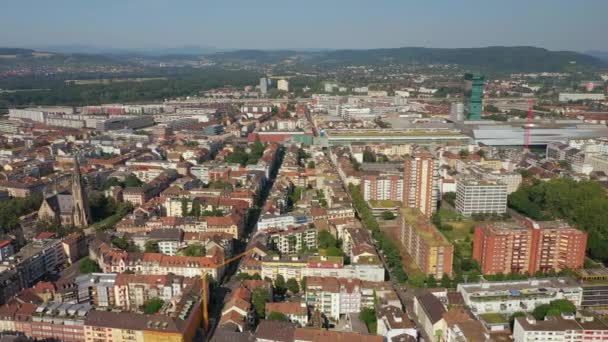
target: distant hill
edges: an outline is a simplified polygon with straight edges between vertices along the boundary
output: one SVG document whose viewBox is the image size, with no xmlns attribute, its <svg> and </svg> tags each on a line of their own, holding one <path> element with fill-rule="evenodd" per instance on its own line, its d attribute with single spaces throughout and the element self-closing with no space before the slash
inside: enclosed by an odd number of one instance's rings
<svg viewBox="0 0 608 342">
<path fill-rule="evenodd" d="M 44 52 L 29 49 L 7 48 L 0 48 L 0 69 L 8 69 L 18 67 L 49 66 L 53 67 L 70 66 L 89 66 L 104 65 L 108 66 L 129 64 L 126 61 L 108 56 L 93 54 L 67 54 Z"/>
<path fill-rule="evenodd" d="M 212 54 L 210 57 L 217 60 L 230 60 L 253 61 L 259 63 L 275 63 L 294 58 L 306 63 L 331 65 L 338 64 L 353 64 L 357 65 L 394 63 L 401 64 L 421 63 L 426 64 L 453 64 L 498 70 L 523 71 L 558 71 L 563 70 L 574 64 L 585 67 L 606 67 L 607 63 L 595 57 L 571 51 L 552 51 L 541 48 L 531 47 L 497 47 L 471 48 L 458 48 L 454 49 L 410 47 L 381 49 L 355 50 L 341 50 L 308 52 L 285 50 L 272 51 L 252 50 L 241 50 L 223 53 Z"/>
<path fill-rule="evenodd" d="M 608 51 L 599 51 L 595 50 L 597 51 L 588 51 L 584 53 L 586 54 L 595 57 L 608 62 Z"/>
<path fill-rule="evenodd" d="M 0 55 L 6 56 L 7 55 L 27 56 L 31 56 L 34 51 L 35 50 L 16 48 L 1 48 L 0 46 Z"/>
</svg>

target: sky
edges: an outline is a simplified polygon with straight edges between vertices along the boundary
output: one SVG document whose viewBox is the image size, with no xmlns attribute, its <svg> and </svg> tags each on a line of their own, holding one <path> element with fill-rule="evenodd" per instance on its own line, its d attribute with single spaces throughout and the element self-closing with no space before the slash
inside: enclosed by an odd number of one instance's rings
<svg viewBox="0 0 608 342">
<path fill-rule="evenodd" d="M 0 0 L 0 47 L 31 47 L 69 45 L 83 45 L 107 48 L 167 48 L 189 46 L 254 49 L 313 48 L 384 48 L 410 46 L 437 47 L 477 47 L 498 45 L 509 46 L 525 45 L 542 47 L 554 50 L 608 50 L 608 0 L 299 0 L 36 0 Z"/>
</svg>

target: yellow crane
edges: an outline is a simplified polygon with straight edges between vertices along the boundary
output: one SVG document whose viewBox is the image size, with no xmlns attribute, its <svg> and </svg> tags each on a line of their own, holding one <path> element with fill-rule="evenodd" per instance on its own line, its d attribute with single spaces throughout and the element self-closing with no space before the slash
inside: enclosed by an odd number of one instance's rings
<svg viewBox="0 0 608 342">
<path fill-rule="evenodd" d="M 209 328 L 208 300 L 208 289 L 207 272 L 202 274 L 202 313 L 203 327 L 205 332 L 208 332 Z M 238 259 L 253 251 L 253 249 L 249 249 L 226 260 L 216 266 L 217 270 L 221 267 L 225 266 Z"/>
</svg>

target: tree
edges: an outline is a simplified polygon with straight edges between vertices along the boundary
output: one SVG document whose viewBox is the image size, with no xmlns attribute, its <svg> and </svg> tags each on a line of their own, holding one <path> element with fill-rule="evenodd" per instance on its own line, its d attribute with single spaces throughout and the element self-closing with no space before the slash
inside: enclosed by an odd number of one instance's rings
<svg viewBox="0 0 608 342">
<path fill-rule="evenodd" d="M 464 149 L 461 149 L 459 152 L 459 156 L 464 159 L 468 157 L 469 155 L 469 151 Z"/>
<path fill-rule="evenodd" d="M 302 277 L 302 279 L 300 281 L 300 287 L 304 292 L 306 291 L 306 287 L 307 283 L 306 277 Z"/>
<path fill-rule="evenodd" d="M 363 162 L 370 163 L 375 163 L 376 161 L 376 157 L 373 151 L 372 151 L 368 148 L 366 148 L 363 153 Z"/>
<path fill-rule="evenodd" d="M 125 187 L 139 187 L 145 184 L 134 175 L 127 175 L 129 176 L 125 177 L 124 184 Z"/>
<path fill-rule="evenodd" d="M 286 282 L 284 278 L 280 273 L 276 278 L 274 284 L 275 292 L 280 295 L 282 295 L 286 293 L 287 287 Z"/>
<path fill-rule="evenodd" d="M 313 169 L 317 166 L 316 165 L 314 161 L 309 161 L 307 165 L 307 168 L 312 169 Z"/>
<path fill-rule="evenodd" d="M 392 212 L 387 210 L 388 211 L 383 211 L 381 214 L 382 219 L 385 220 L 392 220 L 396 218 L 396 217 Z"/>
<path fill-rule="evenodd" d="M 340 248 L 333 246 L 326 248 L 324 254 L 325 256 L 329 256 L 340 257 L 344 256 L 344 255 L 343 251 Z"/>
<path fill-rule="evenodd" d="M 145 244 L 144 252 L 149 253 L 157 253 L 159 252 L 159 248 L 158 241 L 154 240 L 147 240 Z"/>
<path fill-rule="evenodd" d="M 328 248 L 330 247 L 334 247 L 338 244 L 336 239 L 329 231 L 325 230 L 321 230 L 318 234 L 317 238 L 318 242 L 318 247 L 322 249 Z"/>
<path fill-rule="evenodd" d="M 84 274 L 95 273 L 101 272 L 101 268 L 97 262 L 87 257 L 82 260 L 79 266 L 79 271 Z"/>
<path fill-rule="evenodd" d="M 425 277 L 423 273 L 419 272 L 417 272 L 409 274 L 408 282 L 412 287 L 416 288 L 420 288 L 424 287 L 425 279 Z"/>
<path fill-rule="evenodd" d="M 557 316 L 563 313 L 576 313 L 576 307 L 573 303 L 568 300 L 564 299 L 559 299 L 557 300 L 552 300 L 549 304 L 545 304 L 538 306 L 533 310 L 532 314 L 537 320 L 541 320 L 548 316 Z"/>
<path fill-rule="evenodd" d="M 188 216 L 189 211 L 188 210 L 189 203 L 188 199 L 184 198 L 181 201 L 181 215 L 184 216 Z"/>
<path fill-rule="evenodd" d="M 144 313 L 149 315 L 157 313 L 162 307 L 164 303 L 164 301 L 157 297 L 156 297 L 148 299 L 144 304 L 144 308 L 143 309 Z"/>
<path fill-rule="evenodd" d="M 433 288 L 437 287 L 437 283 L 435 278 L 433 274 L 430 274 L 427 279 L 426 284 L 428 288 Z"/>
<path fill-rule="evenodd" d="M 252 294 L 252 303 L 256 313 L 259 318 L 265 317 L 265 309 L 266 303 L 270 301 L 270 297 L 268 291 L 263 288 L 256 288 Z"/>
<path fill-rule="evenodd" d="M 274 311 L 270 313 L 269 313 L 266 319 L 270 320 L 281 321 L 289 321 L 289 318 L 283 313 Z"/>
<path fill-rule="evenodd" d="M 365 307 L 360 311 L 359 315 L 359 319 L 365 323 L 368 329 L 368 330 L 371 334 L 375 334 L 376 332 L 376 326 L 377 322 L 376 313 L 374 309 L 370 307 Z"/>
<path fill-rule="evenodd" d="M 294 278 L 289 278 L 286 283 L 286 286 L 289 291 L 294 294 L 295 294 L 299 293 L 300 289 L 300 287 L 296 279 Z"/>
<path fill-rule="evenodd" d="M 196 243 L 191 245 L 190 245 L 185 248 L 181 251 L 181 254 L 185 256 L 196 257 L 201 257 L 206 255 L 206 249 L 202 244 Z"/>
<path fill-rule="evenodd" d="M 441 283 L 441 287 L 447 288 L 451 288 L 452 287 L 452 283 L 451 280 L 447 274 L 445 274 L 442 276 Z"/>
</svg>

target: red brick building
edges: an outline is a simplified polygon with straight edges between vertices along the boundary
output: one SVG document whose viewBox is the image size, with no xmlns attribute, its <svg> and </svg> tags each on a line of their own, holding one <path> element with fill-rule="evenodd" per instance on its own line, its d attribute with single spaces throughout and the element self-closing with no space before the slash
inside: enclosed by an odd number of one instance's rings
<svg viewBox="0 0 608 342">
<path fill-rule="evenodd" d="M 401 176 L 397 174 L 368 173 L 362 177 L 360 185 L 362 195 L 364 200 L 368 201 L 373 200 L 380 200 L 403 201 L 403 181 Z"/>
<path fill-rule="evenodd" d="M 473 249 L 473 258 L 480 263 L 482 274 L 513 273 L 525 273 L 534 274 L 538 272 L 560 271 L 566 269 L 578 269 L 583 267 L 588 234 L 573 227 L 562 221 L 556 221 L 536 222 L 528 219 L 520 222 L 496 222 L 484 224 L 476 227 L 475 231 Z"/>
<path fill-rule="evenodd" d="M 438 163 L 428 151 L 418 151 L 404 161 L 403 190 L 403 207 L 417 209 L 427 217 L 431 217 L 433 213 L 437 208 L 438 186 Z"/>
</svg>

